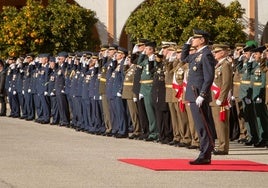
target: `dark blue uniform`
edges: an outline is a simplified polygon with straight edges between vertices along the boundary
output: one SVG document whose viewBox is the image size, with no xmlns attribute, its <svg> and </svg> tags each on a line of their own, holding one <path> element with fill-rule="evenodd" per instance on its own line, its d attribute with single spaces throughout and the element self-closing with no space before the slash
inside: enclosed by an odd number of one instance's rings
<svg viewBox="0 0 268 188">
<path fill-rule="evenodd" d="M 213 144 L 215 136 L 212 135 L 215 129 L 210 106 L 209 107 L 209 102 L 211 102 L 211 97 L 210 88 L 213 82 L 216 62 L 211 52 L 208 47 L 205 47 L 199 51 L 194 54 L 190 55 L 189 54 L 190 49 L 191 45 L 185 44 L 182 50 L 182 55 L 181 57 L 183 62 L 189 63 L 189 73 L 187 85 L 186 89 L 185 100 L 190 102 L 190 106 L 194 121 L 196 130 L 199 136 L 200 142 L 200 153 L 198 159 L 202 159 L 211 160 L 211 153 L 213 150 Z M 205 98 L 200 108 L 198 107 L 195 103 L 197 97 L 192 88 L 193 86 L 196 90 L 197 94 Z M 204 112 L 203 114 L 199 112 L 200 109 Z M 206 126 L 207 125 L 210 132 L 207 131 Z"/>
</svg>

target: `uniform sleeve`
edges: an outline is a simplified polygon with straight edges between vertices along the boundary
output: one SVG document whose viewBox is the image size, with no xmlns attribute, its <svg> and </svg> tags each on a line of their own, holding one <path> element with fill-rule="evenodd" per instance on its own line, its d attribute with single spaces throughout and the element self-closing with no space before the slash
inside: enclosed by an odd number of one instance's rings
<svg viewBox="0 0 268 188">
<path fill-rule="evenodd" d="M 219 100 L 223 102 L 224 101 L 228 98 L 228 94 L 231 88 L 232 84 L 232 69 L 231 65 L 227 62 L 224 62 L 222 69 L 222 83 L 221 90 L 219 98 Z"/>
</svg>

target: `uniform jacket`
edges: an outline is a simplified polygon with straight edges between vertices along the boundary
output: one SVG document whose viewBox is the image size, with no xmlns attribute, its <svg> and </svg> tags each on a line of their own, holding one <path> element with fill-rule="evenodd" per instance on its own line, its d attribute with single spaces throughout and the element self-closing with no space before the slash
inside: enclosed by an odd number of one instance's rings
<svg viewBox="0 0 268 188">
<path fill-rule="evenodd" d="M 184 63 L 185 62 L 189 63 L 189 73 L 185 97 L 186 101 L 193 102 L 195 102 L 196 98 L 197 97 L 192 89 L 192 85 L 197 91 L 197 95 L 200 95 L 205 98 L 205 100 L 209 102 L 212 100 L 211 97 L 210 89 L 214 79 L 215 67 L 216 61 L 213 56 L 211 52 L 207 46 L 205 47 L 201 50 L 193 54 L 189 54 L 190 46 L 191 45 L 186 44 L 183 46 L 181 59 Z"/>
</svg>

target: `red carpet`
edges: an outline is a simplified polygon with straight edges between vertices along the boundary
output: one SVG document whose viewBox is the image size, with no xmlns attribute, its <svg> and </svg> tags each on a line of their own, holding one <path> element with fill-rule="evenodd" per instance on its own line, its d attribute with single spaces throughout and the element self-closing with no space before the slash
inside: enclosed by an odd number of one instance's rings
<svg viewBox="0 0 268 188">
<path fill-rule="evenodd" d="M 157 171 L 249 171 L 264 172 L 268 172 L 268 165 L 266 164 L 259 163 L 245 160 L 212 160 L 211 165 L 189 165 L 189 159 L 119 159 L 119 161 L 146 168 Z"/>
</svg>

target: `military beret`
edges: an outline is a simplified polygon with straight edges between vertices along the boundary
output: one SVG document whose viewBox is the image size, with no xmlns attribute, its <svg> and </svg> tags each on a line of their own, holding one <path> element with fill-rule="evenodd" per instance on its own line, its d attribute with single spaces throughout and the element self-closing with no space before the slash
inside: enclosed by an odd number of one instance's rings
<svg viewBox="0 0 268 188">
<path fill-rule="evenodd" d="M 210 36 L 211 35 L 207 32 L 203 30 L 198 29 L 194 29 L 193 32 L 193 38 L 209 38 Z"/>
<path fill-rule="evenodd" d="M 68 53 L 63 51 L 61 52 L 59 52 L 58 55 L 60 57 L 67 57 L 68 55 Z"/>
<path fill-rule="evenodd" d="M 109 48 L 107 49 L 112 50 L 117 50 L 118 49 L 118 45 L 114 44 L 109 45 Z"/>
<path fill-rule="evenodd" d="M 223 44 L 213 44 L 212 49 L 213 47 L 213 52 L 216 52 L 224 50 L 228 50 L 229 49 L 229 45 Z"/>
<path fill-rule="evenodd" d="M 262 53 L 266 48 L 265 46 L 260 46 L 262 47 L 258 47 L 251 50 L 251 52 L 258 52 Z"/>
<path fill-rule="evenodd" d="M 156 42 L 148 42 L 144 44 L 146 45 L 144 46 L 148 46 L 151 47 L 156 48 Z"/>
</svg>

